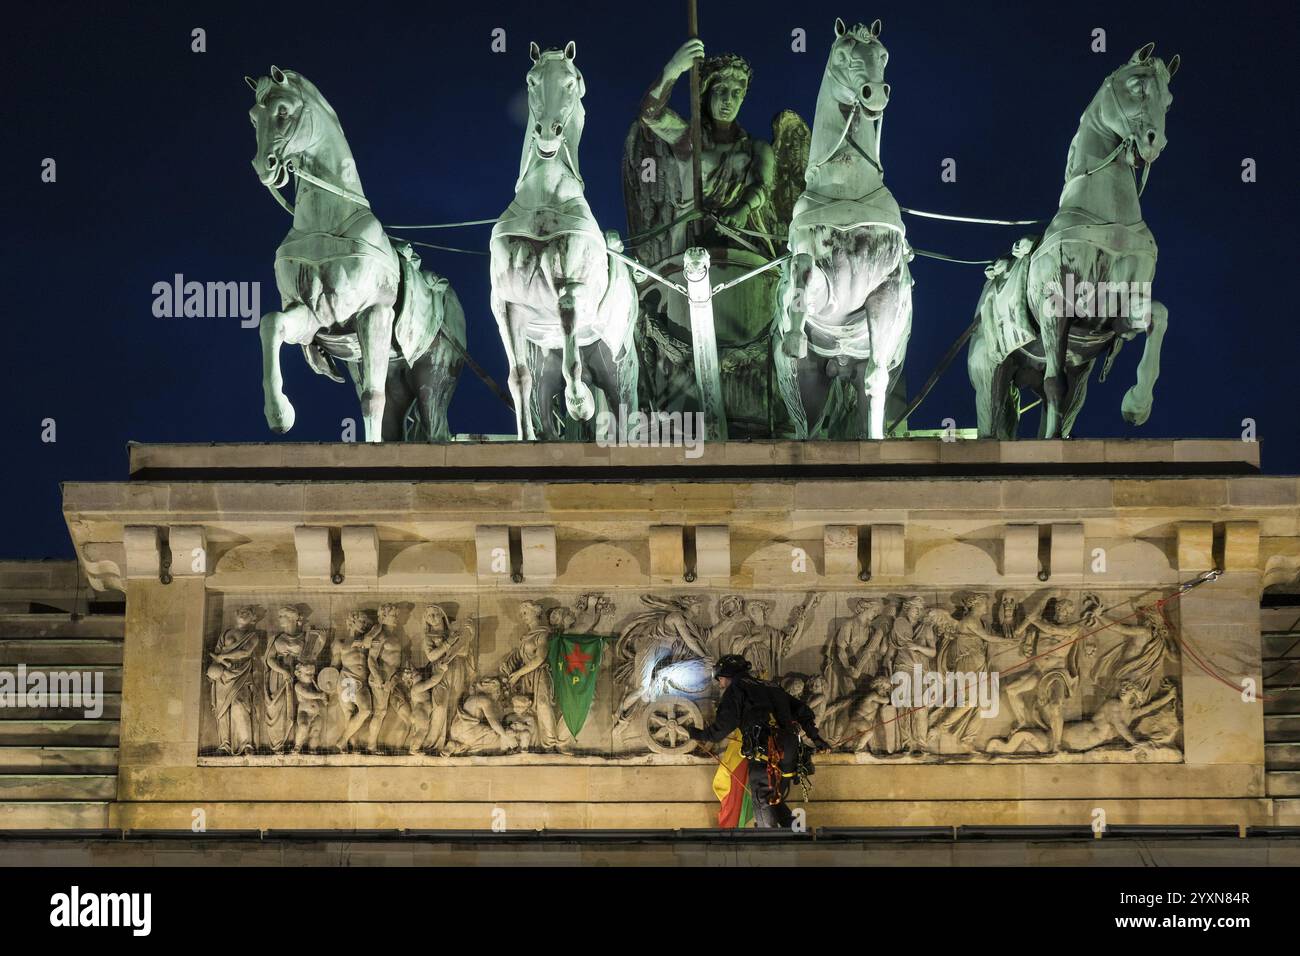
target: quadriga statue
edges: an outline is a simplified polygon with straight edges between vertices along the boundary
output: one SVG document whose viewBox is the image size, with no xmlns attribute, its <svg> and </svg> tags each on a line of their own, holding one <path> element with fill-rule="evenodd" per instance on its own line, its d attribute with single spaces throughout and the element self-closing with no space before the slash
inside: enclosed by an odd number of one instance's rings
<svg viewBox="0 0 1300 956">
<path fill-rule="evenodd" d="M 893 381 L 903 365 L 912 319 L 912 279 L 907 265 L 912 255 L 896 201 L 884 184 L 879 147 L 883 116 L 891 94 L 884 77 L 889 54 L 879 39 L 881 21 L 849 29 L 839 18 L 818 97 L 804 191 L 795 207 L 788 234 L 791 259 L 783 270 L 780 298 L 774 323 L 774 354 L 777 382 L 798 439 L 825 435 L 827 405 L 838 378 L 853 391 L 857 438 L 885 438 L 886 405 Z"/>
<path fill-rule="evenodd" d="M 704 212 L 733 230 L 743 228 L 752 234 L 739 234 L 751 250 L 773 258 L 772 235 L 783 229 L 774 200 L 777 178 L 777 158 L 771 144 L 749 134 L 737 120 L 754 71 L 740 55 L 724 54 L 704 59 L 703 41 L 691 38 L 678 49 L 643 98 L 639 115 L 626 140 L 623 168 L 623 185 L 631 232 L 637 236 L 663 230 L 638 245 L 638 257 L 652 265 L 686 249 L 690 225 L 681 221 L 693 208 L 691 122 L 667 106 L 676 80 L 701 60 L 701 164 Z M 718 234 L 707 222 L 696 244 L 713 248 L 737 244 L 737 234 Z"/>
<path fill-rule="evenodd" d="M 598 409 L 589 382 L 599 389 L 609 410 L 617 416 L 620 405 L 636 408 L 637 360 L 633 339 L 638 304 L 629 266 L 607 254 L 607 248 L 622 249 L 616 233 L 603 234 L 584 196 L 585 183 L 579 171 L 579 147 L 585 119 L 582 101 L 586 86 L 575 63 L 576 47 L 571 41 L 563 50 L 541 51 L 535 43 L 529 45 L 533 65 L 527 75 L 529 113 L 514 198 L 491 231 L 491 306 L 498 323 L 509 364 L 509 383 L 520 439 L 557 438 L 571 426 L 591 420 Z"/>
<path fill-rule="evenodd" d="M 1068 438 L 1085 399 L 1088 382 L 1096 360 L 1105 354 L 1100 380 L 1104 380 L 1122 343 L 1145 331 L 1147 336 L 1135 383 L 1122 398 L 1122 415 L 1131 424 L 1142 425 L 1150 414 L 1167 316 L 1166 306 L 1149 297 L 1158 251 L 1142 216 L 1139 199 L 1151 167 L 1166 146 L 1165 117 L 1172 100 L 1168 86 L 1180 63 L 1177 54 L 1167 63 L 1153 55 L 1154 44 L 1146 44 L 1105 80 L 1083 115 L 1069 151 L 1059 210 L 1042 236 L 1019 240 L 1010 256 L 991 265 L 978 308 L 979 323 L 969 345 L 968 370 L 976 392 L 979 436 L 1009 439 L 1016 437 L 1020 414 L 1020 388 L 1029 388 L 1044 398 L 1039 431 L 1040 438 Z"/>
<path fill-rule="evenodd" d="M 638 115 L 625 141 L 622 181 L 632 246 L 637 259 L 667 278 L 683 282 L 699 259 L 687 251 L 694 246 L 708 250 L 710 283 L 715 285 L 750 277 L 712 295 L 713 332 L 721 371 L 721 395 L 729 438 L 770 437 L 787 429 L 780 404 L 773 405 L 769 321 L 776 297 L 777 272 L 751 273 L 781 253 L 793 205 L 803 189 L 809 142 L 808 125 L 792 110 L 781 111 L 771 123 L 771 144 L 747 131 L 739 119 L 754 73 L 746 59 L 730 52 L 706 57 L 703 41 L 695 37 L 680 45 L 642 99 Z M 637 336 L 640 358 L 639 379 L 642 407 L 655 411 L 691 413 L 708 404 L 695 371 L 694 330 L 688 301 L 648 278 L 640 285 L 641 315 Z M 694 221 L 693 142 L 691 122 L 668 105 L 676 82 L 698 62 L 700 74 L 700 121 L 701 221 Z"/>
<path fill-rule="evenodd" d="M 459 300 L 446 280 L 421 270 L 411 245 L 387 236 L 366 199 L 336 113 L 312 83 L 298 73 L 272 66 L 268 77 L 245 78 L 256 97 L 250 113 L 258 141 L 253 166 L 258 178 L 293 215 L 293 226 L 276 252 L 275 275 L 283 307 L 261 317 L 265 414 L 271 431 L 285 433 L 295 424 L 295 410 L 284 393 L 279 354 L 282 344 L 300 344 L 311 369 L 341 383 L 336 363 L 345 363 L 357 387 L 367 441 L 449 441 L 446 412 L 465 356 L 465 319 Z M 278 192 L 296 176 L 293 208 Z M 416 424 L 407 429 L 408 414 Z"/>
</svg>

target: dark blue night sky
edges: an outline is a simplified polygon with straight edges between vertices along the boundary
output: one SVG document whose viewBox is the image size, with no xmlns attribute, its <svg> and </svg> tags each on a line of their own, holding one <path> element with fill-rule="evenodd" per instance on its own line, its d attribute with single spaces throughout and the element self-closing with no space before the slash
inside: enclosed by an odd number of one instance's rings
<svg viewBox="0 0 1300 956">
<path fill-rule="evenodd" d="M 622 143 L 641 96 L 685 35 L 686 2 L 375 3 L 176 4 L 156 13 L 144 4 L 25 5 L 26 23 L 9 19 L 5 98 L 6 498 L 2 557 L 70 556 L 57 482 L 124 479 L 127 442 L 264 441 L 258 335 L 232 319 L 154 318 L 152 286 L 178 273 L 197 281 L 261 281 L 264 310 L 278 305 L 271 262 L 290 221 L 252 175 L 251 93 L 241 78 L 277 66 L 299 70 L 316 84 L 339 113 L 373 209 L 386 224 L 496 217 L 512 196 L 522 133 L 519 111 L 530 39 L 545 47 L 575 40 L 588 91 L 581 163 L 591 204 L 603 226 L 627 231 L 618 174 Z M 1296 273 L 1296 23 L 1293 5 L 1180 2 L 1003 3 L 943 2 L 726 3 L 700 0 L 701 33 L 710 52 L 733 50 L 749 58 L 756 73 L 740 122 L 765 139 L 774 113 L 792 107 L 810 121 L 836 15 L 851 23 L 883 18 L 892 93 L 882 146 L 887 183 L 903 205 L 969 216 L 1031 218 L 1053 214 L 1078 117 L 1106 75 L 1149 39 L 1163 58 L 1182 53 L 1167 128 L 1170 145 L 1152 170 L 1142 209 L 1161 249 L 1154 292 L 1170 309 L 1170 325 L 1153 416 L 1140 431 L 1124 425 L 1118 407 L 1140 353 L 1140 341 L 1126 346 L 1108 383 L 1093 385 L 1075 437 L 1239 437 L 1243 417 L 1257 420 L 1268 472 L 1300 472 L 1295 386 L 1300 339 L 1289 282 Z M 913 390 L 968 323 L 983 280 L 981 269 L 918 259 L 909 376 Z M 338 441 L 341 418 L 358 416 L 354 392 L 311 373 L 295 349 L 284 350 L 286 389 L 299 414 L 289 441 Z M 501 382 L 505 358 L 489 311 L 486 258 L 424 251 L 425 265 L 449 277 L 467 307 L 470 352 Z M 976 260 L 1004 253 L 1019 230 L 911 220 L 908 237 L 918 246 Z M 466 369 L 450 412 L 453 432 L 510 432 L 512 416 Z M 936 427 L 944 416 L 973 428 L 974 404 L 962 357 L 911 421 L 914 427 Z M 485 249 L 486 228 L 415 237 Z M 1098 26 L 1108 31 L 1109 53 L 1092 54 L 1089 34 Z M 809 53 L 790 52 L 794 27 L 808 31 Z M 1242 158 L 1258 161 L 1259 183 L 1241 182 Z M 207 53 L 190 52 L 192 28 L 207 29 Z M 57 159 L 57 183 L 39 181 L 44 157 Z M 957 159 L 957 183 L 940 182 L 940 162 Z M 491 30 L 506 29 L 508 52 L 491 53 Z M 57 421 L 57 443 L 40 441 L 45 418 Z"/>
</svg>

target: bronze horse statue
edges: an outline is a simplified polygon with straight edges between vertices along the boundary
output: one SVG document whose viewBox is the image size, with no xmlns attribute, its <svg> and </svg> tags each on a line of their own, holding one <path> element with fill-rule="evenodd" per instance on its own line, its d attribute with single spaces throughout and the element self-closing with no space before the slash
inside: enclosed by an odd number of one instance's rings
<svg viewBox="0 0 1300 956">
<path fill-rule="evenodd" d="M 1124 396 L 1121 414 L 1132 425 L 1143 425 L 1150 413 L 1168 315 L 1165 306 L 1149 296 L 1157 258 L 1156 244 L 1142 217 L 1139 199 L 1151 167 L 1166 146 L 1165 117 L 1173 98 L 1168 87 L 1181 59 L 1176 55 L 1167 63 L 1153 55 L 1154 44 L 1147 44 L 1107 78 L 1085 111 L 1070 148 L 1059 209 L 1041 237 L 1028 237 L 1017 242 L 1012 255 L 991 265 L 977 311 L 978 321 L 968 349 L 968 372 L 976 391 L 979 437 L 1015 438 L 1021 413 L 1020 390 L 1027 387 L 1043 397 L 1039 438 L 1067 438 L 1083 405 L 1093 365 L 1106 352 L 1100 379 L 1104 380 L 1122 343 L 1145 331 L 1147 336 L 1135 383 Z"/>
<path fill-rule="evenodd" d="M 366 199 L 336 113 L 311 82 L 299 74 L 272 66 L 268 76 L 245 79 L 256 95 L 250 114 L 258 142 L 253 167 L 259 179 L 294 217 L 292 228 L 276 251 L 275 274 L 283 308 L 260 317 L 265 413 L 271 431 L 285 433 L 294 425 L 295 412 L 284 392 L 278 352 L 284 343 L 300 345 L 312 370 L 341 383 L 336 363 L 343 362 L 354 379 L 361 405 L 366 441 L 449 441 L 446 411 L 465 357 L 465 319 L 459 300 L 446 280 L 420 269 L 420 261 L 409 244 L 388 237 Z M 278 191 L 296 176 L 295 205 L 291 208 Z"/>
</svg>

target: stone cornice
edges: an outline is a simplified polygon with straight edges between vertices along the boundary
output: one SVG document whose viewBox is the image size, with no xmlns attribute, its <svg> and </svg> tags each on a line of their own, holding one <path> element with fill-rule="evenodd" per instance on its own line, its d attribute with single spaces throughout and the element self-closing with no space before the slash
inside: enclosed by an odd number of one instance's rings
<svg viewBox="0 0 1300 956">
<path fill-rule="evenodd" d="M 836 586 L 873 574 L 877 583 L 943 584 L 962 579 L 1012 583 L 1048 574 L 1052 584 L 1093 583 L 1086 568 L 1095 549 L 1128 546 L 1126 578 L 1157 583 L 1187 570 L 1178 554 L 1198 554 L 1197 568 L 1225 560 L 1231 569 L 1260 571 L 1269 583 L 1288 580 L 1300 567 L 1300 478 L 1258 475 L 1258 444 L 1241 442 L 993 442 L 911 440 L 895 442 L 757 442 L 707 446 L 696 460 L 673 448 L 608 449 L 578 444 L 132 446 L 132 481 L 64 484 L 64 515 L 88 574 L 117 588 L 124 577 L 185 573 L 175 542 L 214 550 L 201 572 L 213 588 L 325 584 L 350 562 L 346 585 L 495 587 L 527 577 L 565 587 L 590 578 L 607 558 L 623 569 L 611 586 L 666 584 L 787 587 Z M 491 577 L 483 549 L 489 539 L 532 555 L 528 576 L 516 557 L 508 575 Z M 811 555 L 811 574 L 789 575 L 779 570 L 793 548 Z M 691 575 L 684 556 L 704 534 L 704 575 Z M 402 552 L 413 567 L 443 568 L 428 578 L 393 571 Z M 244 557 L 261 549 L 256 573 Z"/>
</svg>

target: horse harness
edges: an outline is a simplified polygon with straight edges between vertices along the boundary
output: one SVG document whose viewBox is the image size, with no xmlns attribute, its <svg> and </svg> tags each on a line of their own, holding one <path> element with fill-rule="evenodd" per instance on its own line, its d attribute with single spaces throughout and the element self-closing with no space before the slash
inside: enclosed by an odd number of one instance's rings
<svg viewBox="0 0 1300 956">
<path fill-rule="evenodd" d="M 1116 160 L 1125 150 L 1135 146 L 1138 138 L 1132 127 L 1132 121 L 1128 113 L 1124 109 L 1114 88 L 1115 78 L 1113 74 L 1107 81 L 1106 86 L 1120 115 L 1124 118 L 1129 135 L 1121 139 L 1114 149 L 1094 169 L 1087 169 L 1082 173 L 1076 174 L 1067 180 L 1066 187 L 1076 180 L 1096 174 Z M 1143 169 L 1137 188 L 1137 195 L 1140 199 L 1145 189 L 1152 163 L 1144 162 Z"/>
</svg>

